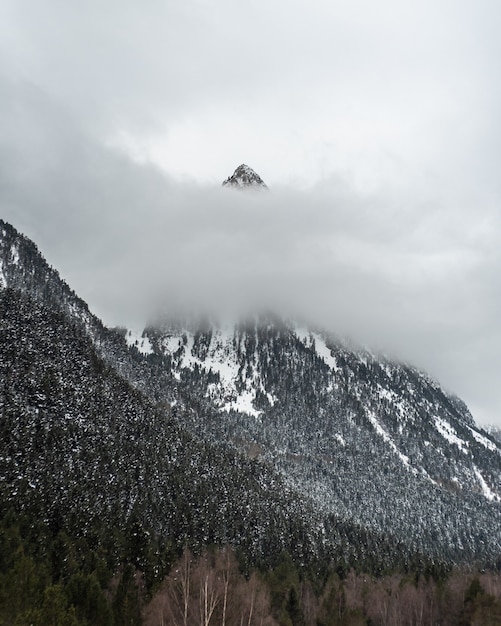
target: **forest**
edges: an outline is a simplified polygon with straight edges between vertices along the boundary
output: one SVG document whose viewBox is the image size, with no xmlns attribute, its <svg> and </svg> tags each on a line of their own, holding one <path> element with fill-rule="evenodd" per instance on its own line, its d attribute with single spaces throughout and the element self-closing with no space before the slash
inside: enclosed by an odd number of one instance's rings
<svg viewBox="0 0 501 626">
<path fill-rule="evenodd" d="M 501 585 L 499 547 L 500 508 L 477 494 L 433 486 L 398 467 L 398 456 L 387 451 L 358 411 L 359 400 L 347 402 L 348 424 L 340 440 L 336 423 L 324 415 L 343 415 L 342 405 L 317 405 L 328 371 L 318 355 L 289 333 L 271 326 L 258 338 L 266 359 L 263 374 L 277 396 L 289 399 L 284 412 L 272 405 L 262 441 L 247 426 L 261 423 L 235 411 L 225 416 L 211 407 L 203 386 L 217 382 L 217 376 L 188 369 L 176 378 L 169 368 L 173 360 L 167 355 L 153 354 L 143 358 L 135 348 L 128 349 L 122 334 L 106 329 L 42 259 L 34 245 L 3 224 L 3 275 L 10 285 L 0 291 L 0 626 L 240 625 L 317 626 L 363 624 L 374 626 L 501 624 Z M 384 381 L 383 370 L 406 382 L 404 392 L 421 390 L 423 415 L 432 405 L 441 406 L 463 437 L 471 426 L 458 399 L 449 398 L 414 371 L 380 364 L 378 377 L 351 354 L 337 354 L 352 388 L 362 391 L 365 379 Z M 449 446 L 429 468 L 436 475 L 442 466 L 461 470 L 464 453 Z M 481 442 L 470 442 L 478 463 L 487 441 L 493 452 L 483 467 L 486 476 L 499 470 L 495 444 L 481 436 Z M 256 457 L 247 446 L 264 449 L 268 438 L 288 445 L 290 452 L 277 461 L 271 454 Z M 416 413 L 415 431 L 435 441 L 437 432 Z M 336 453 L 308 457 L 316 440 Z M 387 502 L 392 495 L 395 507 L 376 509 L 369 493 Z M 357 433 L 358 448 L 340 443 Z M 388 406 L 381 404 L 380 416 L 391 415 Z M 322 479 L 326 468 L 337 483 Z M 365 485 L 369 473 L 380 482 Z M 199 336 L 197 351 L 209 344 Z M 414 481 L 420 488 L 409 498 Z M 419 451 L 418 437 L 409 442 Z M 351 507 L 341 508 L 345 496 Z"/>
<path fill-rule="evenodd" d="M 122 544 L 121 564 L 117 567 L 106 551 L 105 542 L 93 548 L 87 540 L 72 538 L 60 531 L 55 535 L 41 524 L 11 512 L 4 517 L 0 530 L 0 624 L 24 626 L 240 626 L 416 626 L 432 624 L 444 626 L 487 626 L 501 624 L 501 575 L 497 572 L 428 563 L 413 571 L 395 570 L 376 575 L 339 564 L 317 570 L 299 565 L 285 552 L 274 566 L 249 567 L 239 551 L 228 547 L 205 547 L 196 552 L 187 547 L 181 550 L 170 543 L 148 545 L 130 528 L 123 534 L 111 528 L 108 541 Z"/>
</svg>

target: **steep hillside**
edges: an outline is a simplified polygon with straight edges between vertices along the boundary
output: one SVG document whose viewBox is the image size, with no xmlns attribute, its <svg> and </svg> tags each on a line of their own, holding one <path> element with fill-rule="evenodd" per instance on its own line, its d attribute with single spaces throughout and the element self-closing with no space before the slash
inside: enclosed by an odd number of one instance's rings
<svg viewBox="0 0 501 626">
<path fill-rule="evenodd" d="M 181 545 L 186 540 L 195 545 L 229 542 L 243 547 L 254 560 L 286 550 L 303 558 L 315 552 L 314 515 L 264 466 L 214 444 L 199 441 L 180 428 L 167 411 L 156 408 L 104 363 L 97 355 L 92 344 L 70 320 L 11 290 L 3 290 L 0 294 L 0 346 L 1 414 L 0 495 L 3 510 L 10 508 L 42 518 L 56 532 L 63 529 L 73 536 L 92 537 L 105 526 L 122 528 L 133 521 L 139 522 L 144 538 L 150 534 Z M 303 537 L 303 545 L 297 541 L 298 534 Z"/>
<path fill-rule="evenodd" d="M 496 562 L 501 552 L 501 449 L 491 436 L 477 428 L 464 404 L 418 370 L 351 347 L 320 332 L 270 315 L 236 323 L 169 321 L 148 328 L 141 337 L 106 329 L 39 254 L 36 246 L 3 221 L 0 228 L 2 300 L 3 444 L 3 499 L 19 509 L 30 506 L 47 520 L 72 520 L 108 519 L 114 510 L 121 525 L 139 510 L 141 524 L 156 536 L 190 537 L 195 543 L 228 541 L 241 545 L 256 559 L 287 548 L 299 558 L 355 559 L 408 560 L 415 550 L 433 557 Z M 390 556 L 395 540 L 407 546 Z M 95 486 L 105 478 L 105 487 L 97 496 Z"/>
<path fill-rule="evenodd" d="M 3 228 L 17 239 L 20 252 L 2 260 L 4 283 L 27 273 L 27 289 L 20 279 L 16 288 L 0 288 L 0 430 L 0 499 L 2 514 L 25 515 L 47 527 L 50 537 L 65 536 L 85 541 L 103 552 L 114 567 L 129 561 L 139 568 L 161 568 L 162 553 L 168 543 L 175 552 L 187 543 L 195 548 L 215 544 L 230 544 L 240 549 L 243 559 L 255 563 L 274 563 L 284 551 L 301 564 L 367 562 L 368 570 L 408 564 L 415 555 L 390 537 L 368 532 L 331 514 L 316 511 L 309 499 L 291 488 L 270 464 L 250 459 L 227 444 L 202 437 L 190 427 L 194 422 L 209 423 L 214 419 L 214 408 L 200 404 L 191 387 L 180 385 L 174 373 L 167 373 L 176 382 L 157 403 L 155 396 L 164 388 L 154 380 L 156 371 L 170 366 L 170 357 L 143 356 L 136 348 L 127 348 L 122 335 L 101 329 L 98 321 L 36 252 L 31 258 L 20 253 L 37 249 L 10 227 Z M 155 390 L 148 396 L 118 373 L 112 363 L 117 354 L 128 358 L 127 366 L 141 387 Z M 102 358 L 100 335 L 119 348 Z"/>
<path fill-rule="evenodd" d="M 210 421 L 194 419 L 190 427 L 204 436 L 227 440 L 250 455 L 274 463 L 292 487 L 314 498 L 319 508 L 366 527 L 393 534 L 428 553 L 450 556 L 459 560 L 483 557 L 495 558 L 499 552 L 501 473 L 501 449 L 492 437 L 477 427 L 464 403 L 449 394 L 426 375 L 412 367 L 390 361 L 363 350 L 352 349 L 319 332 L 271 316 L 257 317 L 245 324 L 189 324 L 166 322 L 144 332 L 154 352 L 168 359 L 181 388 L 191 389 L 192 395 L 198 395 L 200 406 L 215 406 L 218 412 Z"/>
<path fill-rule="evenodd" d="M 72 321 L 92 343 L 99 356 L 133 385 L 157 400 L 173 399 L 175 394 L 173 387 L 175 383 L 169 370 L 158 357 L 149 360 L 135 347 L 131 349 L 127 346 L 122 332 L 106 328 L 102 323 L 89 309 L 88 305 L 61 278 L 57 270 L 51 267 L 39 251 L 35 243 L 17 231 L 12 225 L 0 220 L 0 288 L 11 288 L 27 295 L 51 310 L 59 312 Z"/>
</svg>

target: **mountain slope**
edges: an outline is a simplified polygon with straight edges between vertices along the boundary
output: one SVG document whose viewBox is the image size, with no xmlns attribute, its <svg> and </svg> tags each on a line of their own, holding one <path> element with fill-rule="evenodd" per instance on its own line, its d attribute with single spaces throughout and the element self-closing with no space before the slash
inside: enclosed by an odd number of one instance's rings
<svg viewBox="0 0 501 626">
<path fill-rule="evenodd" d="M 169 514 L 196 541 L 243 542 L 255 556 L 272 551 L 266 542 L 271 541 L 276 549 L 296 550 L 299 559 L 322 553 L 353 559 L 377 550 L 381 561 L 391 562 L 389 546 L 402 541 L 401 555 L 418 551 L 434 557 L 494 562 L 501 551 L 500 448 L 491 437 L 476 427 L 465 405 L 419 371 L 349 347 L 317 331 L 267 315 L 232 324 L 167 322 L 148 328 L 140 339 L 145 355 L 135 346 L 138 339 L 121 333 L 106 329 L 42 258 L 33 244 L 4 222 L 0 225 L 0 239 L 4 340 L 2 351 L 4 433 L 7 448 L 3 452 L 4 500 L 22 508 L 34 501 L 44 518 L 51 519 L 50 503 L 65 502 L 59 519 L 85 519 L 95 484 L 119 449 L 124 449 L 117 471 L 121 487 L 114 491 L 113 479 L 103 492 L 102 518 L 113 509 L 120 510 L 119 519 L 127 519 L 138 500 L 142 522 L 160 536 L 169 531 Z M 166 507 L 162 490 L 179 479 L 175 464 L 185 455 L 181 473 L 190 474 L 194 484 L 182 487 L 188 522 L 179 521 L 177 501 L 171 493 Z M 66 467 L 79 468 L 73 483 L 84 486 L 85 497 L 61 487 Z M 218 511 L 227 511 L 223 519 L 244 519 L 233 536 L 219 526 Z M 203 499 L 197 488 L 210 491 L 210 479 L 221 488 L 214 503 L 208 496 L 196 514 L 193 505 Z M 59 477 L 53 488 L 46 470 L 54 457 Z M 272 510 L 274 523 L 262 533 L 259 520 L 267 520 Z M 240 495 L 231 486 L 248 482 L 248 472 L 253 479 Z M 31 363 L 36 363 L 33 387 L 28 384 Z M 39 415 L 57 415 L 42 428 Z M 115 439 L 117 419 L 127 434 Z M 40 465 L 33 451 L 48 451 Z M 39 492 L 35 477 L 43 475 L 44 489 Z M 47 436 L 37 448 L 37 437 L 45 432 L 58 434 Z M 94 422 L 100 435 L 86 437 Z M 225 469 L 225 463 L 239 468 L 236 475 Z M 17 311 L 18 319 L 9 328 L 9 316 Z M 85 419 L 80 419 L 80 401 L 86 406 Z M 43 387 L 54 384 L 57 392 L 45 393 Z M 165 451 L 172 447 L 176 452 L 172 458 Z M 260 462 L 244 461 L 243 454 Z M 66 358 L 50 361 L 62 352 Z M 68 502 L 77 502 L 74 514 Z M 175 429 L 179 439 L 169 440 Z M 81 447 L 87 463 L 80 461 Z M 6 435 L 20 431 L 23 437 Z M 88 394 L 99 398 L 95 405 Z"/>
<path fill-rule="evenodd" d="M 156 408 L 100 360 L 91 343 L 70 320 L 11 290 L 3 290 L 0 294 L 0 377 L 4 384 L 0 398 L 1 421 L 0 492 L 3 507 L 39 515 L 55 530 L 65 529 L 73 535 L 91 536 L 94 528 L 103 524 L 122 526 L 136 518 L 144 530 L 180 544 L 188 537 L 193 544 L 229 542 L 244 547 L 253 558 L 305 549 L 307 554 L 315 552 L 303 519 L 310 517 L 265 466 L 247 460 L 223 447 L 197 440 L 180 427 L 167 411 Z M 304 546 L 289 544 L 296 533 L 294 524 L 306 540 Z M 274 510 L 274 516 L 265 515 L 268 510 Z"/>
<path fill-rule="evenodd" d="M 175 393 L 173 389 L 175 383 L 169 370 L 158 358 L 147 360 L 137 347 L 129 348 L 121 331 L 106 328 L 98 318 L 90 311 L 88 306 L 61 278 L 57 270 L 51 267 L 40 253 L 35 243 L 20 233 L 11 225 L 0 219 L 0 289 L 8 287 L 23 293 L 52 310 L 65 315 L 90 339 L 99 356 L 129 382 L 155 400 L 173 399 Z"/>
<path fill-rule="evenodd" d="M 138 380 L 170 366 L 170 358 L 140 354 L 136 348 L 127 348 L 122 336 L 103 329 L 104 338 L 120 347 L 103 357 L 94 331 L 100 324 L 40 256 L 34 245 L 5 224 L 2 265 L 3 283 L 0 293 L 0 509 L 3 515 L 25 516 L 48 529 L 49 542 L 60 536 L 83 542 L 104 555 L 113 568 L 129 561 L 144 571 L 147 566 L 161 573 L 165 546 L 178 550 L 187 543 L 196 548 L 209 544 L 238 546 L 244 559 L 256 563 L 273 564 L 285 550 L 299 563 L 367 563 L 366 570 L 408 565 L 416 555 L 389 536 L 369 532 L 335 516 L 316 512 L 307 497 L 300 497 L 269 464 L 247 458 L 227 444 L 205 439 L 189 428 L 193 422 L 209 423 L 214 417 L 213 407 L 198 402 L 197 395 L 170 375 L 178 386 L 167 388 L 159 403 L 155 397 L 164 387 L 142 380 L 140 386 L 156 391 L 149 396 L 134 386 L 111 365 L 114 357 L 129 354 L 129 364 Z M 17 242 L 19 253 L 12 254 L 12 237 Z M 26 290 L 19 276 L 28 275 Z M 4 286 L 11 280 L 18 288 Z"/>
<path fill-rule="evenodd" d="M 190 326 L 167 321 L 145 331 L 154 352 L 168 358 L 180 385 L 196 390 L 200 405 L 218 409 L 209 421 L 194 420 L 190 428 L 208 438 L 225 439 L 252 456 L 258 456 L 277 466 L 291 486 L 313 498 L 321 511 L 332 512 L 351 522 L 392 534 L 429 554 L 446 555 L 459 560 L 483 557 L 495 558 L 500 549 L 501 511 L 499 503 L 501 488 L 501 448 L 487 433 L 476 427 L 466 405 L 418 370 L 346 346 L 321 333 L 272 317 L 258 317 L 245 324 Z"/>
</svg>

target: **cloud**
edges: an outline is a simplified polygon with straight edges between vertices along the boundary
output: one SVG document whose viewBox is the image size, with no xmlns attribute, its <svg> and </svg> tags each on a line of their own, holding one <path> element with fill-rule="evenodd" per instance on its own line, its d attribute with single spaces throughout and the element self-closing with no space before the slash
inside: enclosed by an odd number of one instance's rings
<svg viewBox="0 0 501 626">
<path fill-rule="evenodd" d="M 453 193 L 447 202 L 425 192 L 410 199 L 394 193 L 363 194 L 339 176 L 303 191 L 277 186 L 269 193 L 246 194 L 213 186 L 173 180 L 152 165 L 140 165 L 86 135 L 71 116 L 65 116 L 46 94 L 28 85 L 3 81 L 0 88 L 5 106 L 0 117 L 1 200 L 3 217 L 33 238 L 50 261 L 108 324 L 141 323 L 159 304 L 228 308 L 275 307 L 289 315 L 303 315 L 327 328 L 424 366 L 452 389 L 471 400 L 480 414 L 494 420 L 499 407 L 496 389 L 501 338 L 498 326 L 500 303 L 498 279 L 501 262 L 496 240 L 500 229 L 498 212 L 489 206 L 473 213 L 468 201 L 462 203 Z"/>
<path fill-rule="evenodd" d="M 501 45 L 496 28 L 501 10 L 494 2 L 368 2 L 335 3 L 318 0 L 309 3 L 253 0 L 243 3 L 190 0 L 180 3 L 88 2 L 73 6 L 54 0 L 38 5 L 21 0 L 8 0 L 0 6 L 0 194 L 2 216 L 35 240 L 47 258 L 108 324 L 141 322 L 155 305 L 154 298 L 242 306 L 269 304 L 310 317 L 322 324 L 421 365 L 469 402 L 480 419 L 501 422 L 501 401 L 498 397 L 500 335 L 499 170 L 501 83 L 497 66 Z M 243 160 L 252 165 L 273 191 L 252 197 L 219 189 L 220 182 Z"/>
<path fill-rule="evenodd" d="M 456 178 L 477 169 L 476 176 L 484 176 L 491 162 L 486 154 L 500 143 L 492 134 L 500 104 L 497 66 L 501 45 L 494 24 L 499 23 L 501 8 L 488 0 L 473 4 L 465 1 L 446 2 L 381 0 L 378 4 L 365 0 L 344 3 L 315 0 L 309 3 L 253 0 L 242 4 L 221 0 L 215 5 L 204 0 L 167 3 L 155 0 L 139 5 L 128 0 L 103 4 L 94 0 L 70 7 L 59 0 L 48 0 L 41 5 L 23 0 L 8 0 L 2 4 L 0 26 L 0 70 L 6 75 L 31 81 L 62 103 L 97 140 L 119 144 L 137 159 L 153 160 L 178 177 L 194 177 L 214 184 L 235 162 L 250 161 L 271 184 L 288 183 L 306 186 L 336 173 L 351 177 L 359 187 L 376 189 L 389 183 L 412 190 L 427 175 Z"/>
</svg>

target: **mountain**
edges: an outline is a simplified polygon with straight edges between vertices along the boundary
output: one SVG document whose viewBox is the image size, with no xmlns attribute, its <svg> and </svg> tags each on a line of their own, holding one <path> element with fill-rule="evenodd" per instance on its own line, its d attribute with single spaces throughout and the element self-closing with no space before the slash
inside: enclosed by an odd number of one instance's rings
<svg viewBox="0 0 501 626">
<path fill-rule="evenodd" d="M 146 328 L 145 333 L 154 354 L 165 358 L 181 389 L 189 389 L 211 420 L 193 419 L 189 428 L 207 440 L 226 441 L 252 458 L 259 458 L 278 469 L 289 486 L 314 501 L 316 509 L 381 533 L 388 532 L 422 552 L 461 561 L 479 558 L 496 559 L 500 551 L 501 511 L 501 448 L 494 438 L 476 426 L 465 404 L 417 369 L 347 345 L 326 333 L 269 315 L 257 316 L 245 322 L 224 323 L 168 321 Z"/>
<path fill-rule="evenodd" d="M 251 168 L 244 164 L 237 167 L 233 174 L 226 179 L 222 184 L 224 186 L 240 189 L 268 189 L 268 187 L 257 173 Z"/>
<path fill-rule="evenodd" d="M 273 562 L 284 549 L 298 562 L 355 562 L 369 571 L 396 563 L 409 565 L 418 554 L 461 562 L 495 563 L 501 551 L 501 448 L 489 434 L 476 427 L 465 404 L 417 369 L 355 348 L 319 330 L 269 314 L 223 324 L 213 319 L 167 319 L 145 329 L 141 336 L 106 328 L 40 255 L 35 244 L 4 222 L 0 222 L 0 344 L 2 439 L 0 455 L 0 494 L 3 510 L 42 521 L 56 537 L 63 532 L 112 551 L 111 563 L 123 560 L 126 529 L 138 524 L 141 547 L 156 555 L 168 537 L 178 547 L 183 544 L 228 543 L 241 548 L 249 560 Z"/>
<path fill-rule="evenodd" d="M 0 378 L 2 385 L 0 404 L 2 436 L 0 454 L 0 497 L 3 511 L 11 509 L 43 520 L 58 533 L 62 528 L 72 536 L 91 536 L 106 523 L 123 527 L 136 519 L 145 533 L 181 544 L 189 537 L 191 543 L 230 543 L 243 546 L 251 559 L 285 550 L 293 553 L 296 548 L 288 544 L 295 535 L 289 524 L 302 528 L 306 543 L 314 516 L 282 483 L 281 478 L 264 466 L 218 444 L 203 441 L 188 432 L 180 422 L 188 404 L 169 383 L 176 380 L 169 374 L 162 377 L 163 359 L 145 357 L 135 348 L 128 347 L 121 333 L 107 330 L 40 255 L 35 245 L 5 222 L 0 222 Z M 276 516 L 266 519 L 265 510 L 276 510 Z M 174 416 L 169 404 L 177 405 Z M 316 552 L 310 545 L 306 553 Z"/>
<path fill-rule="evenodd" d="M 143 533 L 181 543 L 189 536 L 192 542 L 246 545 L 247 552 L 254 558 L 269 552 L 279 554 L 281 550 L 295 551 L 288 543 L 295 534 L 289 526 L 311 516 L 301 512 L 301 503 L 290 505 L 292 495 L 266 467 L 213 443 L 206 443 L 190 435 L 165 407 L 154 406 L 145 396 L 134 389 L 98 357 L 90 339 L 68 318 L 11 289 L 0 292 L 0 313 L 2 321 L 0 370 L 3 383 L 2 404 L 2 450 L 0 465 L 2 508 L 18 510 L 43 520 L 56 531 L 98 540 L 103 524 L 122 526 L 138 521 Z M 271 544 L 281 537 L 287 542 L 274 548 Z M 271 509 L 278 514 L 266 519 L 265 511 Z"/>
<path fill-rule="evenodd" d="M 109 366 L 113 368 L 130 383 L 156 401 L 173 399 L 172 391 L 175 383 L 171 372 L 158 360 L 147 360 L 138 347 L 130 348 L 125 341 L 123 329 L 108 329 L 89 309 L 88 305 L 61 278 L 58 272 L 48 264 L 34 243 L 5 221 L 0 220 L 0 288 L 10 288 L 31 298 L 52 310 L 62 314 L 74 324 L 90 339 L 97 354 Z"/>
<path fill-rule="evenodd" d="M 284 552 L 303 565 L 364 562 L 368 571 L 416 561 L 416 552 L 383 533 L 371 532 L 333 514 L 316 511 L 311 500 L 295 491 L 271 464 L 239 451 L 235 446 L 199 433 L 192 424 L 210 424 L 219 415 L 215 406 L 200 399 L 198 380 L 192 387 L 174 367 L 170 356 L 155 353 L 145 337 L 136 339 L 129 332 L 106 329 L 43 258 L 33 243 L 5 222 L 0 222 L 0 379 L 2 383 L 0 395 L 0 534 L 13 523 L 32 529 L 39 557 L 40 545 L 47 546 L 42 554 L 50 556 L 53 579 L 67 576 L 75 544 L 88 560 L 105 558 L 110 577 L 128 562 L 147 574 L 149 585 L 167 572 L 166 552 L 176 554 L 187 544 L 199 551 L 203 545 L 230 545 L 239 549 L 243 562 L 272 566 Z"/>
</svg>

